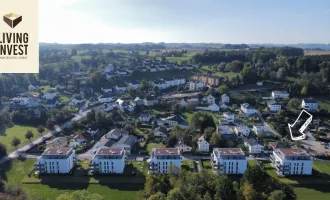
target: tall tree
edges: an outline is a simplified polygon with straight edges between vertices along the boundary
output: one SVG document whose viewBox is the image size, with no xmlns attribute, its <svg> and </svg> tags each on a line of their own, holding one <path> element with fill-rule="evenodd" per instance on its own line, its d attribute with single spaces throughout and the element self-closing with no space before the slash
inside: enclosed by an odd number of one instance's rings
<svg viewBox="0 0 330 200">
<path fill-rule="evenodd" d="M 246 184 L 243 185 L 241 189 L 245 200 L 253 200 L 257 199 L 257 195 L 258 196 L 256 192 L 253 188 L 251 184 L 246 183 Z"/>
<path fill-rule="evenodd" d="M 0 158 L 7 155 L 7 150 L 6 146 L 2 143 L 0 143 Z"/>
<path fill-rule="evenodd" d="M 219 85 L 218 91 L 220 94 L 224 94 L 228 92 L 229 90 L 228 86 L 226 85 L 221 85 L 220 87 Z"/>
<path fill-rule="evenodd" d="M 286 196 L 284 192 L 280 190 L 276 190 L 272 192 L 271 193 L 268 199 L 269 200 L 286 200 Z"/>
<path fill-rule="evenodd" d="M 194 131 L 195 131 L 201 128 L 202 120 L 201 122 L 199 113 L 195 112 L 192 116 L 189 124 L 189 128 Z"/>
<path fill-rule="evenodd" d="M 42 126 L 39 126 L 37 129 L 37 130 L 40 134 L 41 137 L 42 135 L 45 130 L 46 129 Z"/>
<path fill-rule="evenodd" d="M 29 140 L 31 143 L 31 137 L 32 139 L 34 135 L 32 131 L 30 130 L 28 130 L 25 134 L 25 138 Z"/>
<path fill-rule="evenodd" d="M 21 144 L 21 140 L 18 138 L 17 137 L 13 137 L 11 143 L 11 145 L 15 147 L 17 151 L 17 146 Z"/>
<path fill-rule="evenodd" d="M 232 200 L 236 200 L 237 198 L 236 192 L 233 187 L 232 181 L 230 180 L 228 176 L 221 175 L 217 178 L 216 183 L 216 192 L 214 196 L 214 199 L 219 199 Z"/>
</svg>

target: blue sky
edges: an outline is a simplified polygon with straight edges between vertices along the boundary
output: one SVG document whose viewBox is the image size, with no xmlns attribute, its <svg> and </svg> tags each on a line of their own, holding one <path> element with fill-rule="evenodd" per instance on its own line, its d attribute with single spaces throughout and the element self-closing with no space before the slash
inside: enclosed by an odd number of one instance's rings
<svg viewBox="0 0 330 200">
<path fill-rule="evenodd" d="M 330 0 L 324 0 L 225 0 L 95 0 L 40 0 L 39 16 L 40 42 L 75 43 L 97 43 L 101 42 L 118 43 L 163 42 L 199 42 L 236 43 L 277 43 L 281 44 L 296 43 L 330 43 Z"/>
</svg>

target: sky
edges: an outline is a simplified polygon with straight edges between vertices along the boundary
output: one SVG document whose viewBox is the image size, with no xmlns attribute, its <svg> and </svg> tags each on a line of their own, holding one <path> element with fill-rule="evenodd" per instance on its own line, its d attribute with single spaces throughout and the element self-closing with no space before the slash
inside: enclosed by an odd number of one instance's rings
<svg viewBox="0 0 330 200">
<path fill-rule="evenodd" d="M 330 0 L 319 0 L 315 1 L 309 0 L 39 0 L 39 41 L 54 43 L 135 43 L 149 42 L 186 43 L 204 43 L 259 44 L 269 43 L 280 44 L 313 43 L 330 43 Z"/>
</svg>

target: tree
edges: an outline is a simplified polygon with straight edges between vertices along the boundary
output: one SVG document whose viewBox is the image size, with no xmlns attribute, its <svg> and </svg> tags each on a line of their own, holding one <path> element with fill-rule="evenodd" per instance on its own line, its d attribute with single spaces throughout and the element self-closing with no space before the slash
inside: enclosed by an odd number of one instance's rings
<svg viewBox="0 0 330 200">
<path fill-rule="evenodd" d="M 285 199 L 288 200 L 296 200 L 297 198 L 297 196 L 292 186 L 286 184 L 282 184 L 281 186 L 281 190 L 285 195 Z"/>
<path fill-rule="evenodd" d="M 237 196 L 233 186 L 232 182 L 229 178 L 228 176 L 220 175 L 217 177 L 216 184 L 216 192 L 214 196 L 214 199 L 219 199 L 232 200 L 236 200 L 237 198 Z"/>
<path fill-rule="evenodd" d="M 140 120 L 136 120 L 135 122 L 135 126 L 138 128 L 141 127 L 142 123 Z"/>
<path fill-rule="evenodd" d="M 17 137 L 13 137 L 11 143 L 11 145 L 15 147 L 17 151 L 17 146 L 21 144 L 21 140 L 18 138 Z"/>
<path fill-rule="evenodd" d="M 210 143 L 214 145 L 218 145 L 220 140 L 220 136 L 221 137 L 219 133 L 215 132 L 214 131 L 210 139 Z"/>
<path fill-rule="evenodd" d="M 228 86 L 226 85 L 221 85 L 220 87 L 219 85 L 218 91 L 220 94 L 224 94 L 228 92 L 229 90 Z"/>
<path fill-rule="evenodd" d="M 191 121 L 189 125 L 189 127 L 191 130 L 195 131 L 201 128 L 202 120 L 201 122 L 199 113 L 195 112 L 195 114 L 194 112 L 191 118 Z"/>
<path fill-rule="evenodd" d="M 166 200 L 184 200 L 184 198 L 183 198 L 180 190 L 178 189 L 180 188 L 175 188 L 171 190 L 170 190 L 168 194 L 167 193 L 167 197 Z"/>
<path fill-rule="evenodd" d="M 175 114 L 179 114 L 181 112 L 181 108 L 180 104 L 177 103 L 172 106 L 172 110 L 174 113 Z"/>
<path fill-rule="evenodd" d="M 216 129 L 212 127 L 208 127 L 204 130 L 203 134 L 204 133 L 206 141 L 210 141 L 210 139 L 215 130 Z"/>
<path fill-rule="evenodd" d="M 6 146 L 2 143 L 0 143 L 0 158 L 7 155 L 7 150 Z"/>
<path fill-rule="evenodd" d="M 34 135 L 32 131 L 30 130 L 28 130 L 25 134 L 25 138 L 29 140 L 31 143 L 31 137 L 32 139 Z"/>
<path fill-rule="evenodd" d="M 169 181 L 166 175 L 162 174 L 160 175 L 156 174 L 152 174 L 147 176 L 145 184 L 145 192 L 147 196 L 150 196 L 159 192 L 166 194 L 168 192 L 170 185 L 169 186 Z"/>
<path fill-rule="evenodd" d="M 211 87 L 207 90 L 206 95 L 212 95 L 214 91 L 213 88 L 212 89 Z"/>
<path fill-rule="evenodd" d="M 286 200 L 286 196 L 284 192 L 280 190 L 276 190 L 272 192 L 271 193 L 268 199 L 269 200 Z"/>
<path fill-rule="evenodd" d="M 157 194 L 152 195 L 147 199 L 150 200 L 165 200 L 165 196 L 166 198 L 165 194 L 164 194 L 160 192 L 155 193 Z"/>
<path fill-rule="evenodd" d="M 243 68 L 243 69 L 240 74 L 244 84 L 251 83 L 255 83 L 256 81 L 256 77 L 257 79 L 256 73 L 252 68 L 247 65 Z"/>
<path fill-rule="evenodd" d="M 301 103 L 301 101 L 300 100 L 296 98 L 293 98 L 289 100 L 288 105 L 290 108 L 297 109 L 300 107 Z"/>
<path fill-rule="evenodd" d="M 255 190 L 253 188 L 251 184 L 249 184 L 247 183 L 243 185 L 241 189 L 245 200 L 253 200 L 257 199 L 257 194 Z"/>
<path fill-rule="evenodd" d="M 243 176 L 241 183 L 242 186 L 247 183 L 252 185 L 252 186 L 258 194 L 264 192 L 267 186 L 266 177 L 267 177 L 264 171 L 258 166 L 253 166 L 247 168 Z"/>
<path fill-rule="evenodd" d="M 56 200 L 104 200 L 105 198 L 100 195 L 95 193 L 91 193 L 85 190 L 80 190 L 70 193 L 64 193 L 57 197 Z"/>
<path fill-rule="evenodd" d="M 203 65 L 200 61 L 197 65 L 197 66 L 199 69 L 202 68 Z"/>
<path fill-rule="evenodd" d="M 42 135 L 45 130 L 45 128 L 43 126 L 39 126 L 37 130 L 40 134 L 41 137 Z"/>
<path fill-rule="evenodd" d="M 286 71 L 285 68 L 279 68 L 277 72 L 276 78 L 279 80 L 281 80 L 285 79 L 286 75 Z"/>
<path fill-rule="evenodd" d="M 205 128 L 206 129 L 207 127 L 211 127 L 216 128 L 216 126 L 214 122 L 213 117 L 211 115 L 205 114 L 205 115 L 202 122 L 201 126 L 201 130 L 203 133 Z"/>
<path fill-rule="evenodd" d="M 304 86 L 301 91 L 301 95 L 305 95 L 304 96 L 308 94 L 308 87 L 306 86 Z"/>
</svg>

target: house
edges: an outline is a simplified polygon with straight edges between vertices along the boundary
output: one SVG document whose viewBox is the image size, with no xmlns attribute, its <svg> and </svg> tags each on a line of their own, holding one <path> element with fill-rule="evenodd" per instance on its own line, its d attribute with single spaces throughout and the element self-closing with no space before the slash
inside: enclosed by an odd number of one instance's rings
<svg viewBox="0 0 330 200">
<path fill-rule="evenodd" d="M 191 104 L 197 104 L 199 101 L 200 100 L 196 97 L 192 97 L 188 99 L 187 98 L 187 102 Z"/>
<path fill-rule="evenodd" d="M 63 90 L 66 89 L 66 86 L 63 84 L 59 84 L 54 87 L 57 89 Z"/>
<path fill-rule="evenodd" d="M 188 128 L 188 123 L 182 116 L 178 115 L 172 115 L 174 116 L 170 116 L 166 118 L 162 118 L 160 121 L 165 125 L 167 125 L 171 127 L 175 126 L 176 125 L 180 126 L 182 128 Z"/>
<path fill-rule="evenodd" d="M 128 135 L 123 135 L 116 143 L 111 146 L 113 148 L 124 148 L 125 152 L 125 154 L 130 155 L 133 149 L 134 150 L 136 148 L 137 140 L 136 136 Z"/>
<path fill-rule="evenodd" d="M 80 135 L 76 135 L 74 138 L 74 141 L 81 143 L 85 142 L 86 140 L 84 136 Z"/>
<path fill-rule="evenodd" d="M 104 106 L 103 110 L 107 112 L 112 111 L 113 110 L 113 106 L 110 104 L 104 104 Z"/>
<path fill-rule="evenodd" d="M 201 135 L 203 136 L 199 137 L 197 142 L 198 146 L 198 150 L 201 152 L 209 152 L 209 144 L 205 139 L 204 135 Z"/>
<path fill-rule="evenodd" d="M 207 84 L 211 86 L 218 86 L 220 82 L 220 77 L 216 76 L 214 76 L 206 74 L 197 74 L 192 77 L 193 80 L 204 82 L 202 83 Z"/>
<path fill-rule="evenodd" d="M 106 174 L 121 174 L 124 172 L 125 164 L 125 156 L 126 158 L 125 152 L 123 148 L 114 148 L 102 147 L 97 150 L 91 161 L 89 165 L 89 169 L 95 173 Z"/>
<path fill-rule="evenodd" d="M 15 97 L 11 99 L 11 104 L 15 105 L 24 106 L 27 104 L 28 97 Z"/>
<path fill-rule="evenodd" d="M 230 112 L 224 112 L 222 116 L 222 118 L 229 122 L 234 123 L 235 119 L 235 117 L 234 113 Z"/>
<path fill-rule="evenodd" d="M 243 103 L 245 104 L 241 104 L 241 110 L 246 116 L 250 116 L 255 114 L 256 112 L 255 108 L 247 103 Z"/>
<path fill-rule="evenodd" d="M 102 71 L 104 72 L 102 73 L 110 73 L 114 71 L 115 70 L 115 66 L 113 64 L 109 64 L 106 66 L 105 67 Z"/>
<path fill-rule="evenodd" d="M 302 108 L 308 111 L 309 111 L 313 112 L 318 110 L 318 102 L 316 100 L 312 99 L 303 99 L 301 105 Z"/>
<path fill-rule="evenodd" d="M 282 148 L 289 148 L 281 142 L 277 141 L 278 142 L 269 142 L 268 146 L 269 150 L 274 151 L 277 149 Z"/>
<path fill-rule="evenodd" d="M 244 174 L 245 170 L 246 170 L 248 165 L 247 160 L 243 151 L 239 148 L 215 148 L 212 153 L 211 156 L 211 163 L 212 169 L 216 170 L 222 174 Z"/>
<path fill-rule="evenodd" d="M 197 91 L 202 90 L 205 86 L 206 85 L 202 82 L 198 81 L 191 81 L 189 84 L 189 90 L 193 91 Z"/>
<path fill-rule="evenodd" d="M 117 92 L 125 92 L 127 90 L 127 86 L 124 84 L 117 84 L 116 87 L 115 86 Z"/>
<path fill-rule="evenodd" d="M 73 97 L 71 101 L 70 103 L 69 101 L 69 105 L 74 106 L 72 105 L 77 105 L 82 103 L 85 101 L 83 99 L 79 100 Z"/>
<path fill-rule="evenodd" d="M 128 75 L 128 72 L 125 70 L 117 70 L 116 73 L 118 76 L 124 76 Z"/>
<path fill-rule="evenodd" d="M 188 103 L 183 99 L 181 99 L 179 103 L 180 105 L 180 106 L 184 107 L 188 106 Z"/>
<path fill-rule="evenodd" d="M 36 89 L 38 87 L 36 87 L 31 84 L 29 84 L 28 89 L 30 91 L 32 91 Z"/>
<path fill-rule="evenodd" d="M 86 97 L 92 95 L 94 92 L 93 88 L 89 87 L 86 87 L 80 90 L 80 95 L 85 98 Z"/>
<path fill-rule="evenodd" d="M 102 92 L 105 93 L 112 93 L 113 91 L 113 89 L 112 88 L 106 89 L 104 89 L 101 87 Z"/>
<path fill-rule="evenodd" d="M 140 113 L 139 120 L 142 122 L 149 122 L 151 118 L 150 114 L 148 113 Z"/>
<path fill-rule="evenodd" d="M 263 86 L 263 82 L 261 81 L 255 83 L 259 86 Z"/>
<path fill-rule="evenodd" d="M 144 101 L 142 100 L 138 97 L 136 97 L 132 102 L 131 100 L 131 105 L 135 106 L 139 106 L 144 105 Z"/>
<path fill-rule="evenodd" d="M 289 93 L 285 91 L 272 91 L 271 96 L 273 99 L 277 99 L 277 98 L 281 99 L 289 97 Z"/>
<path fill-rule="evenodd" d="M 205 101 L 209 104 L 214 104 L 215 102 L 215 97 L 211 96 L 213 95 L 207 95 L 209 96 L 205 96 L 203 99 L 203 101 Z"/>
<path fill-rule="evenodd" d="M 149 67 L 150 72 L 157 72 L 158 70 L 156 67 L 152 66 Z"/>
<path fill-rule="evenodd" d="M 239 136 L 241 136 L 248 137 L 250 133 L 250 129 L 246 126 L 237 126 L 235 127 L 234 128 L 234 132 Z"/>
<path fill-rule="evenodd" d="M 117 128 L 110 130 L 106 135 L 105 137 L 108 139 L 110 139 L 119 140 L 123 135 L 127 135 L 129 134 L 128 131 L 125 131 L 121 129 Z"/>
<path fill-rule="evenodd" d="M 169 134 L 169 130 L 168 132 L 167 128 L 160 126 L 156 128 L 153 130 L 153 134 L 156 138 L 157 137 L 167 138 Z"/>
<path fill-rule="evenodd" d="M 147 106 L 152 106 L 158 104 L 158 99 L 154 96 L 148 96 L 144 98 L 144 105 Z"/>
<path fill-rule="evenodd" d="M 58 100 L 56 99 L 50 99 L 46 101 L 46 108 L 49 108 L 47 109 L 53 108 L 59 105 L 60 104 Z"/>
<path fill-rule="evenodd" d="M 269 101 L 267 101 L 267 106 L 270 112 L 279 112 L 277 111 L 281 110 L 281 104 L 276 102 L 277 101 L 271 100 Z"/>
<path fill-rule="evenodd" d="M 101 103 L 109 103 L 113 101 L 113 97 L 109 95 L 102 95 L 98 97 L 98 101 Z"/>
<path fill-rule="evenodd" d="M 226 104 L 228 104 L 230 102 L 230 98 L 231 97 L 227 96 L 227 94 L 223 94 L 222 96 L 221 94 L 221 103 Z"/>
<path fill-rule="evenodd" d="M 191 152 L 192 148 L 192 147 L 186 144 L 185 144 L 184 140 L 179 140 L 178 142 L 174 147 L 179 149 L 182 153 L 189 152 Z"/>
<path fill-rule="evenodd" d="M 180 171 L 182 159 L 181 156 L 181 151 L 177 148 L 153 148 L 150 157 L 147 162 L 148 162 L 148 173 L 160 173 L 164 174 L 170 171 L 175 173 Z"/>
<path fill-rule="evenodd" d="M 138 89 L 140 87 L 140 83 L 137 81 L 130 81 L 128 84 L 128 86 L 133 88 L 134 89 Z"/>
<path fill-rule="evenodd" d="M 232 134 L 232 131 L 229 126 L 217 126 L 217 130 L 219 133 L 219 134 L 223 135 L 227 135 Z"/>
<path fill-rule="evenodd" d="M 219 112 L 220 108 L 217 104 L 214 103 L 210 105 L 209 104 L 208 108 L 210 111 L 215 112 Z"/>
<path fill-rule="evenodd" d="M 262 124 L 255 124 L 257 125 L 253 125 L 252 130 L 252 131 L 258 135 L 259 134 L 262 132 L 264 133 L 267 132 L 267 128 Z"/>
<path fill-rule="evenodd" d="M 250 154 L 258 154 L 263 153 L 264 149 L 264 146 L 258 143 L 254 138 L 251 138 L 247 140 L 244 143 L 245 145 L 248 149 Z"/>
<path fill-rule="evenodd" d="M 90 127 L 86 132 L 92 136 L 98 135 L 99 133 L 99 129 L 94 130 L 93 131 Z"/>
<path fill-rule="evenodd" d="M 157 68 L 158 71 L 165 71 L 166 69 L 164 65 L 159 65 Z"/>
<path fill-rule="evenodd" d="M 312 175 L 313 158 L 305 151 L 301 149 L 280 148 L 275 150 L 271 156 L 272 165 L 276 170 L 277 174 L 282 176 L 291 175 Z"/>
<path fill-rule="evenodd" d="M 61 147 L 59 148 L 47 148 L 38 159 L 35 165 L 36 170 L 38 170 L 41 174 L 45 173 L 52 174 L 68 174 L 73 168 L 75 164 L 76 159 L 75 156 L 75 152 L 73 148 L 69 148 Z"/>
<path fill-rule="evenodd" d="M 44 98 L 47 100 L 51 100 L 55 98 L 56 97 L 56 93 L 54 92 L 47 92 L 46 94 L 45 92 Z"/>
<path fill-rule="evenodd" d="M 31 96 L 27 98 L 25 102 L 25 106 L 29 108 L 31 108 L 40 107 L 41 105 L 41 101 L 39 97 Z"/>
</svg>

